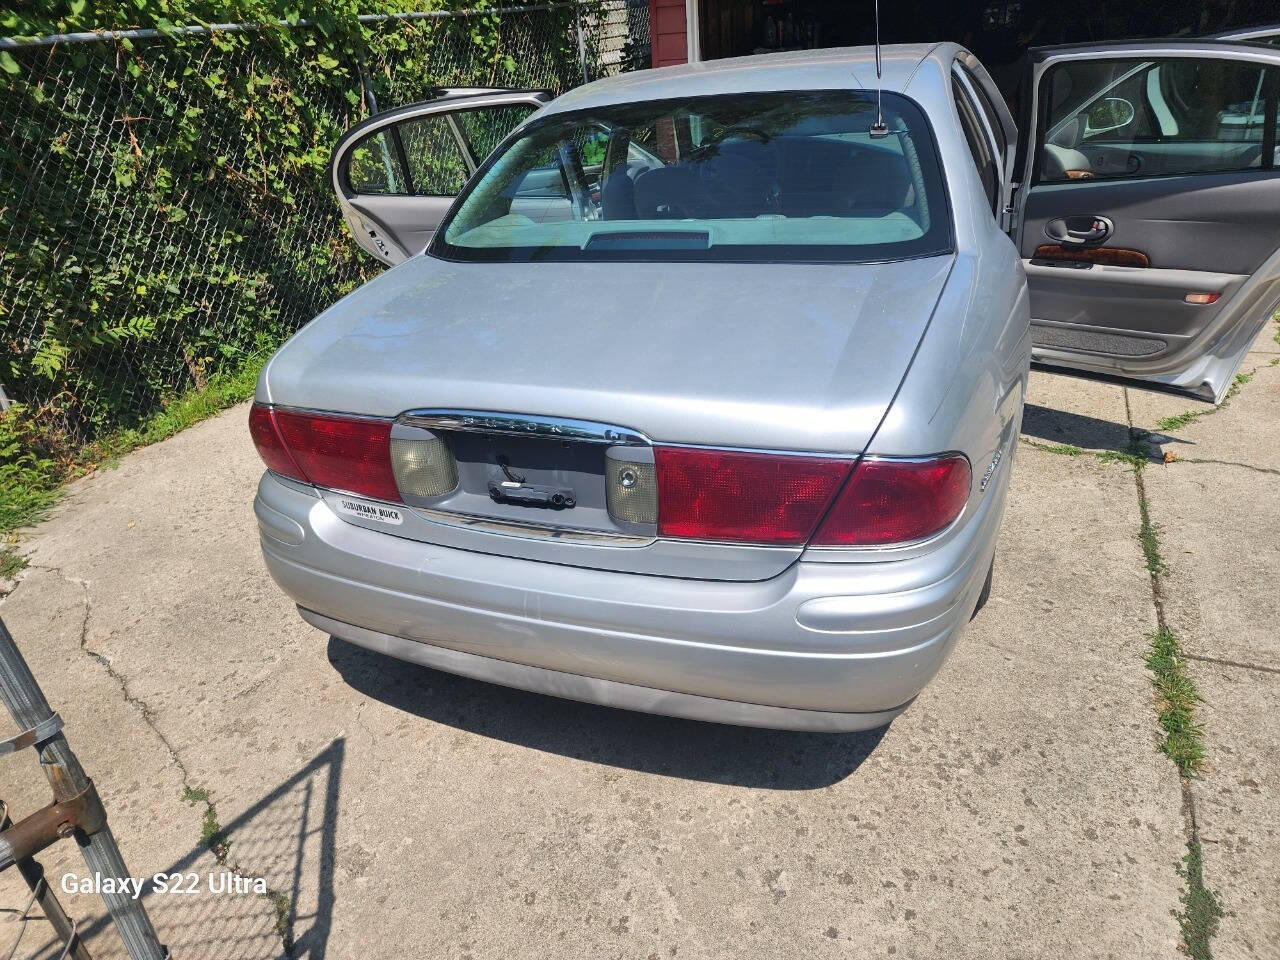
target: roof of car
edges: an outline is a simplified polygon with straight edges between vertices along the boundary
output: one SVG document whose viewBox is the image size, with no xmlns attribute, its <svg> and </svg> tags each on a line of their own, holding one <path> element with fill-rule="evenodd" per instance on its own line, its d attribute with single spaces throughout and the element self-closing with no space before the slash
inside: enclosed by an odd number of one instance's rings
<svg viewBox="0 0 1280 960">
<path fill-rule="evenodd" d="M 627 73 L 597 81 L 572 90 L 552 102 L 546 110 L 556 112 L 642 100 L 655 100 L 690 96 L 763 91 L 833 89 L 875 89 L 875 47 L 863 46 L 778 53 L 732 58 Z M 916 44 L 884 45 L 881 49 L 883 90 L 903 92 L 925 59 L 931 57 L 943 63 L 959 49 L 956 44 Z"/>
</svg>

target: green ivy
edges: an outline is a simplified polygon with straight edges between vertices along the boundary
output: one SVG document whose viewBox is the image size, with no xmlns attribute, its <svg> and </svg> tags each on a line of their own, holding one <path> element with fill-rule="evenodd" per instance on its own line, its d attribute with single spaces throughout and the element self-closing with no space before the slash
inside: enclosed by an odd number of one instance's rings
<svg viewBox="0 0 1280 960">
<path fill-rule="evenodd" d="M 156 28 L 160 39 L 120 39 L 0 51 L 0 224 L 8 237 L 0 253 L 0 383 L 27 407 L 23 420 L 37 425 L 42 449 L 60 455 L 105 433 L 132 428 L 188 391 L 202 389 L 221 372 L 239 369 L 266 344 L 277 345 L 315 314 L 372 275 L 377 267 L 353 245 L 338 214 L 327 175 L 331 149 L 341 132 L 368 112 L 362 89 L 371 84 L 381 108 L 425 98 L 442 84 L 566 87 L 578 76 L 570 10 L 360 24 L 357 14 L 404 12 L 410 5 L 382 0 L 128 0 L 30 0 L 0 13 L 0 33 L 21 37 L 97 29 Z M 218 22 L 260 24 L 246 32 L 175 33 L 174 25 Z"/>
</svg>

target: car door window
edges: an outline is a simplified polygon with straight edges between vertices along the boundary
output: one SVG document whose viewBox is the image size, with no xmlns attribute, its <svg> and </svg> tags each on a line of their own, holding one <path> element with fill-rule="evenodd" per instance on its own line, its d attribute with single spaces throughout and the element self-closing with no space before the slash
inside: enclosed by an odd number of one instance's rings
<svg viewBox="0 0 1280 960">
<path fill-rule="evenodd" d="M 993 214 L 998 214 L 1000 197 L 1000 175 L 993 152 L 993 148 L 977 115 L 977 110 L 959 82 L 953 76 L 952 81 L 953 93 L 966 139 Z"/>
<path fill-rule="evenodd" d="M 1037 180 L 1041 182 L 1182 175 L 1273 168 L 1278 70 L 1259 63 L 1225 58 L 1172 57 L 1160 59 L 1071 60 L 1052 67 L 1041 83 L 1046 115 L 1038 148 Z"/>
<path fill-rule="evenodd" d="M 475 165 L 483 161 L 506 136 L 535 109 L 534 104 L 522 103 L 513 105 L 439 113 L 409 119 L 369 134 L 350 149 L 347 161 L 347 176 L 350 189 L 357 194 L 373 196 L 413 195 L 443 197 L 460 192 Z"/>
<path fill-rule="evenodd" d="M 378 131 L 364 139 L 351 150 L 348 162 L 348 177 L 351 189 L 358 193 L 374 195 L 404 195 L 409 193 L 400 156 L 388 131 Z"/>
<path fill-rule="evenodd" d="M 346 156 L 347 184 L 352 193 L 368 196 L 417 195 L 430 196 L 451 196 L 459 191 L 469 175 L 469 168 L 461 148 L 444 115 L 431 115 L 405 121 L 370 133 L 350 148 Z"/>
<path fill-rule="evenodd" d="M 347 131 L 335 146 L 330 174 L 342 215 L 357 245 L 384 264 L 394 265 L 423 250 L 454 199 L 491 150 L 512 129 L 551 98 L 544 91 L 445 89 L 434 99 L 400 107 L 372 116 Z M 536 193 L 538 184 L 528 185 Z"/>
<path fill-rule="evenodd" d="M 483 162 L 512 130 L 531 114 L 534 108 L 527 103 L 458 113 L 457 121 L 477 162 Z"/>
<path fill-rule="evenodd" d="M 422 195 L 441 196 L 453 195 L 460 191 L 468 178 L 470 170 L 462 149 L 446 115 L 436 114 L 409 120 L 397 125 L 396 131 L 402 142 L 409 171 L 409 180 L 415 193 Z"/>
</svg>

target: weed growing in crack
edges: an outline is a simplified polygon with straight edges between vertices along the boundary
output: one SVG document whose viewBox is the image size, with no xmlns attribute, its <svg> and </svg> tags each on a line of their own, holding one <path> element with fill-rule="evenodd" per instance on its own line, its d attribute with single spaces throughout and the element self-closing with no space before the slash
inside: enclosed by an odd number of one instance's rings
<svg viewBox="0 0 1280 960">
<path fill-rule="evenodd" d="M 1182 655 L 1179 640 L 1166 623 L 1164 609 L 1165 588 L 1162 582 L 1169 571 L 1161 553 L 1158 527 L 1152 521 L 1145 490 L 1144 473 L 1146 457 L 1134 462 L 1134 476 L 1140 515 L 1139 539 L 1150 578 L 1158 625 L 1157 631 L 1149 635 L 1149 647 L 1144 659 L 1157 695 L 1157 721 L 1165 736 L 1159 747 L 1177 767 L 1188 805 L 1193 802 L 1186 786 L 1188 779 L 1199 774 L 1205 761 L 1204 731 L 1194 716 L 1197 704 L 1202 701 Z M 1212 960 L 1211 939 L 1216 934 L 1223 911 L 1215 894 L 1205 885 L 1199 835 L 1192 807 L 1188 806 L 1189 827 L 1188 852 L 1178 870 L 1186 885 L 1182 897 L 1182 911 L 1173 910 L 1182 934 L 1181 949 L 1194 960 Z M 1131 426 L 1130 455 L 1142 448 L 1149 435 Z"/>
<path fill-rule="evenodd" d="M 1098 460 L 1103 463 L 1112 464 L 1122 464 L 1139 470 L 1150 460 L 1144 451 L 1140 454 L 1132 452 L 1132 446 L 1130 450 L 1103 450 L 1096 454 Z"/>
<path fill-rule="evenodd" d="M 1087 453 L 1084 449 L 1071 444 L 1050 444 L 1038 442 L 1025 437 L 1020 437 L 1021 442 L 1034 448 L 1053 454 L 1072 457 L 1076 457 Z"/>
<path fill-rule="evenodd" d="M 1254 373 L 1238 373 L 1220 404 L 1197 410 L 1190 410 L 1161 419 L 1155 424 L 1160 431 L 1174 431 L 1225 408 L 1241 389 L 1253 379 Z"/>
<path fill-rule="evenodd" d="M 1152 521 L 1140 469 L 1137 476 L 1140 517 L 1139 539 L 1151 580 L 1159 617 L 1159 629 L 1149 636 L 1150 644 L 1145 661 L 1158 697 L 1157 719 L 1165 734 L 1161 749 L 1175 764 L 1184 777 L 1195 776 L 1201 769 L 1204 759 L 1203 731 L 1195 719 L 1196 704 L 1201 701 L 1194 683 L 1187 670 L 1178 639 L 1165 623 L 1162 608 L 1163 589 L 1162 580 L 1169 571 L 1161 553 L 1158 529 Z"/>
<path fill-rule="evenodd" d="M 1158 709 L 1158 721 L 1165 734 L 1161 749 L 1175 764 L 1184 776 L 1193 777 L 1201 770 L 1204 760 L 1203 730 L 1194 717 L 1195 706 L 1201 700 L 1194 683 L 1187 671 L 1176 636 L 1166 626 L 1150 635 L 1150 646 L 1145 659 L 1146 665 L 1151 672 L 1159 700 Z"/>
<path fill-rule="evenodd" d="M 1208 410 L 1202 411 L 1189 410 L 1181 413 L 1163 418 L 1157 422 L 1158 429 L 1165 431 L 1175 431 L 1195 421 L 1206 414 Z"/>
<path fill-rule="evenodd" d="M 230 849 L 231 842 L 220 823 L 209 791 L 204 788 L 193 788 L 187 785 L 183 791 L 182 799 L 189 805 L 194 806 L 199 803 L 203 803 L 205 807 L 202 819 L 200 840 L 214 856 L 219 865 L 226 865 Z"/>
<path fill-rule="evenodd" d="M 1021 443 L 1047 453 L 1069 457 L 1092 456 L 1101 462 L 1109 464 L 1118 463 L 1139 469 L 1151 459 L 1143 443 L 1149 435 L 1143 431 L 1131 431 L 1130 441 L 1125 450 L 1110 450 L 1092 451 L 1070 444 L 1051 444 L 1039 442 L 1025 437 L 1019 437 Z"/>
<path fill-rule="evenodd" d="M 1225 915 L 1216 895 L 1205 886 L 1203 875 L 1203 862 L 1201 844 L 1196 838 L 1188 842 L 1188 852 L 1178 868 L 1179 874 L 1187 881 L 1187 888 L 1182 898 L 1183 909 L 1172 911 L 1179 924 L 1186 953 L 1194 960 L 1212 960 L 1211 939 L 1217 932 L 1221 918 Z"/>
<path fill-rule="evenodd" d="M 1168 568 L 1160 552 L 1159 537 L 1159 531 L 1151 519 L 1147 502 L 1144 493 L 1140 492 L 1139 503 L 1140 517 L 1139 541 L 1142 548 L 1147 569 L 1154 582 L 1168 573 Z"/>
<path fill-rule="evenodd" d="M 290 917 L 292 906 L 292 901 L 288 896 L 277 891 L 269 891 L 261 896 L 271 902 L 274 908 L 275 920 L 274 928 L 282 943 L 286 956 L 292 956 L 293 944 Z"/>
<path fill-rule="evenodd" d="M 231 840 L 220 823 L 210 790 L 202 787 L 196 788 L 188 785 L 183 787 L 182 800 L 192 806 L 204 804 L 200 837 L 200 841 L 213 855 L 219 865 L 242 877 L 253 876 L 240 865 L 230 861 Z M 272 903 L 274 912 L 274 928 L 282 943 L 284 957 L 290 959 L 293 955 L 292 902 L 288 895 L 269 888 L 260 896 Z"/>
</svg>

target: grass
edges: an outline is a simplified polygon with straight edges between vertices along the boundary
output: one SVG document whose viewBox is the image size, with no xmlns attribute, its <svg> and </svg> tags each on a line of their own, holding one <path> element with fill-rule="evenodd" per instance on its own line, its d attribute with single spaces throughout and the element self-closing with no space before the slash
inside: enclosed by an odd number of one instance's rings
<svg viewBox="0 0 1280 960">
<path fill-rule="evenodd" d="M 1151 460 L 1145 451 L 1132 440 L 1128 450 L 1101 450 L 1096 455 L 1098 460 L 1103 463 L 1127 465 L 1135 469 L 1141 469 Z"/>
<path fill-rule="evenodd" d="M 1243 387 L 1253 379 L 1253 373 L 1241 373 L 1236 375 L 1232 384 L 1220 404 L 1202 409 L 1185 411 L 1181 413 L 1163 418 L 1156 423 L 1157 429 L 1164 431 L 1174 431 L 1186 426 L 1227 406 Z M 1277 342 L 1280 343 L 1280 334 L 1277 334 Z"/>
<path fill-rule="evenodd" d="M 1187 889 L 1182 898 L 1183 910 L 1173 912 L 1179 924 L 1187 954 L 1194 960 L 1212 960 L 1211 939 L 1217 932 L 1221 918 L 1225 915 L 1216 895 L 1205 886 L 1203 875 L 1203 862 L 1201 846 L 1199 840 L 1191 840 L 1188 845 L 1188 852 L 1179 868 L 1179 872 L 1187 882 Z"/>
<path fill-rule="evenodd" d="M 220 824 L 210 792 L 204 788 L 193 788 L 187 785 L 183 791 L 182 800 L 192 806 L 203 803 L 205 808 L 202 817 L 200 841 L 213 854 L 219 865 L 225 865 L 230 851 L 231 841 Z"/>
<path fill-rule="evenodd" d="M 1159 628 L 1149 636 L 1149 646 L 1144 659 L 1151 676 L 1157 702 L 1157 722 L 1165 735 L 1158 748 L 1175 764 L 1184 783 L 1201 772 L 1205 761 L 1205 747 L 1203 729 L 1196 719 L 1197 706 L 1202 700 L 1182 656 L 1179 639 L 1165 623 L 1163 604 L 1167 589 L 1164 582 L 1169 569 L 1161 553 L 1159 531 L 1151 519 L 1144 483 L 1145 458 L 1134 464 L 1140 517 L 1139 539 L 1155 598 Z M 1179 924 L 1184 952 L 1194 960 L 1212 960 L 1211 943 L 1224 913 L 1217 897 L 1205 884 L 1201 845 L 1193 814 L 1187 852 L 1177 870 L 1187 884 L 1181 898 L 1183 909 L 1172 911 Z M 1132 433 L 1131 451 L 1146 438 L 1140 430 Z"/>
<path fill-rule="evenodd" d="M 1158 699 L 1158 722 L 1165 734 L 1160 748 L 1175 764 L 1184 776 L 1193 777 L 1200 772 L 1205 758 L 1203 732 L 1195 717 L 1196 704 L 1201 700 L 1194 683 L 1187 671 L 1177 638 L 1166 626 L 1150 635 L 1150 646 L 1145 659 L 1146 665 L 1151 672 Z"/>
<path fill-rule="evenodd" d="M 236 370 L 211 376 L 204 390 L 193 389 L 175 398 L 137 427 L 116 431 L 86 447 L 84 464 L 90 468 L 105 464 L 110 465 L 131 451 L 166 439 L 228 407 L 252 397 L 259 372 L 268 357 L 264 354 L 257 354 L 247 360 Z"/>
<path fill-rule="evenodd" d="M 16 404 L 0 416 L 0 580 L 10 580 L 26 566 L 15 531 L 38 522 L 60 500 L 67 482 L 103 466 L 111 466 L 130 451 L 167 439 L 190 426 L 252 396 L 259 371 L 269 355 L 261 351 L 247 358 L 236 369 L 211 376 L 205 388 L 182 393 L 135 427 L 117 430 L 70 454 L 55 455 L 47 450 L 47 440 L 25 408 Z"/>
<path fill-rule="evenodd" d="M 1157 720 L 1165 735 L 1159 748 L 1175 763 L 1183 777 L 1192 777 L 1200 773 L 1205 757 L 1203 732 L 1195 717 L 1196 704 L 1202 702 L 1182 656 L 1178 638 L 1167 626 L 1161 612 L 1157 631 L 1149 636 L 1150 643 L 1145 659 L 1157 697 Z M 1139 467 L 1137 479 L 1140 517 L 1139 540 L 1159 610 L 1162 606 L 1166 588 L 1163 581 L 1169 570 L 1162 555 L 1158 527 L 1152 522 Z"/>
<path fill-rule="evenodd" d="M 1052 444 L 1035 441 L 1025 437 L 1019 439 L 1027 445 L 1043 451 L 1063 456 L 1076 457 L 1088 453 L 1083 448 L 1070 444 Z"/>
<path fill-rule="evenodd" d="M 1104 463 L 1119 463 L 1139 469 L 1150 460 L 1143 444 L 1146 434 L 1134 431 L 1126 450 L 1110 450 L 1092 451 L 1070 444 L 1057 444 L 1040 442 L 1024 437 L 1020 437 L 1020 442 L 1037 449 L 1052 454 L 1069 457 L 1092 456 Z"/>
<path fill-rule="evenodd" d="M 275 891 L 270 891 L 261 895 L 266 899 L 270 900 L 273 906 L 275 918 L 274 929 L 281 940 L 286 956 L 291 957 L 293 948 L 290 918 L 292 906 L 290 898 L 285 894 Z"/>
<path fill-rule="evenodd" d="M 210 791 L 202 787 L 183 786 L 182 800 L 191 806 L 204 805 L 201 823 L 200 843 L 211 852 L 220 866 L 225 867 L 240 876 L 249 876 L 243 868 L 230 860 L 231 840 L 220 822 Z M 293 936 L 291 919 L 292 901 L 288 895 L 268 888 L 261 896 L 272 903 L 274 915 L 274 928 L 282 943 L 285 957 L 293 957 Z"/>
<path fill-rule="evenodd" d="M 1157 426 L 1160 430 L 1167 431 L 1177 430 L 1197 420 L 1208 412 L 1207 410 L 1201 411 L 1188 410 L 1181 413 L 1163 418 L 1157 422 Z"/>
<path fill-rule="evenodd" d="M 28 562 L 26 556 L 19 553 L 17 547 L 16 537 L 11 539 L 7 538 L 0 546 L 0 581 L 11 580 L 27 566 Z"/>
<path fill-rule="evenodd" d="M 1158 530 L 1151 519 L 1149 510 L 1144 491 L 1140 491 L 1139 501 L 1140 517 L 1139 540 L 1142 548 L 1147 569 L 1154 581 L 1163 576 L 1167 573 L 1167 567 L 1160 552 L 1159 535 Z"/>
</svg>

